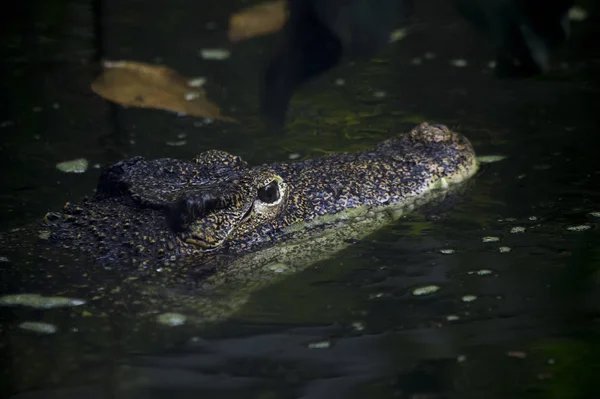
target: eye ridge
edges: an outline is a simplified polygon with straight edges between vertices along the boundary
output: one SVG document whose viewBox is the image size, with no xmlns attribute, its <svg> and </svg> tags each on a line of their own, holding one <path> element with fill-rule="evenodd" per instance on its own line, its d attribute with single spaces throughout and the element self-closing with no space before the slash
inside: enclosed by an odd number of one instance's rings
<svg viewBox="0 0 600 399">
<path fill-rule="evenodd" d="M 281 195 L 277 181 L 273 181 L 265 186 L 258 189 L 258 199 L 265 203 L 273 203 L 279 200 Z"/>
</svg>

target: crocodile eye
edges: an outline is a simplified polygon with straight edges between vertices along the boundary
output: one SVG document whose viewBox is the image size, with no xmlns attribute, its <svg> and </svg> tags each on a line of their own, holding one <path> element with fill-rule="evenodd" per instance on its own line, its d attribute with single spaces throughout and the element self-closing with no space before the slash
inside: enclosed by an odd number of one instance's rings
<svg viewBox="0 0 600 399">
<path fill-rule="evenodd" d="M 280 192 L 278 184 L 276 181 L 273 181 L 267 185 L 263 187 L 258 189 L 258 199 L 266 203 L 273 203 L 280 199 Z"/>
</svg>

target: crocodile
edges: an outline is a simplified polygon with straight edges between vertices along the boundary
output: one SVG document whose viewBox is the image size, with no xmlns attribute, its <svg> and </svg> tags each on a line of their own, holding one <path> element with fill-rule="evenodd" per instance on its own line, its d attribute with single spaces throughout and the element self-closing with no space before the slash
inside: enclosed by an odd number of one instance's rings
<svg viewBox="0 0 600 399">
<path fill-rule="evenodd" d="M 20 249 L 55 264 L 46 268 L 41 274 L 54 275 L 65 272 L 62 264 L 90 262 L 69 276 L 75 289 L 59 291 L 86 297 L 107 297 L 109 291 L 99 278 L 113 281 L 120 291 L 122 286 L 141 308 L 136 313 L 155 314 L 157 309 L 143 309 L 145 304 L 140 298 L 159 298 L 161 309 L 176 310 L 200 321 L 220 320 L 231 314 L 247 301 L 249 293 L 332 255 L 418 206 L 444 196 L 473 176 L 479 168 L 475 153 L 467 138 L 443 125 L 423 123 L 409 131 L 386 140 L 369 150 L 356 153 L 341 153 L 295 162 L 251 166 L 241 158 L 220 150 L 206 151 L 190 161 L 165 158 L 153 160 L 136 157 L 119 162 L 103 170 L 94 196 L 77 203 L 67 203 L 61 211 L 48 213 L 40 223 L 0 235 L 1 255 Z M 3 281 L 23 281 L 23 267 L 4 277 Z M 47 279 L 39 278 L 38 291 L 53 291 Z M 18 283 L 20 291 L 29 284 Z"/>
</svg>

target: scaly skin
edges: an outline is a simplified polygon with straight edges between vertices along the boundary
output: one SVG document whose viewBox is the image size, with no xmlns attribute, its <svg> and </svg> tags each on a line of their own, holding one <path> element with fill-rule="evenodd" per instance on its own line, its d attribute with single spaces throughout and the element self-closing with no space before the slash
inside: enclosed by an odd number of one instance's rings
<svg viewBox="0 0 600 399">
<path fill-rule="evenodd" d="M 61 212 L 46 215 L 44 223 L 36 228 L 40 243 L 63 253 L 83 254 L 96 264 L 118 271 L 119 275 L 137 278 L 135 291 L 149 296 L 173 287 L 190 289 L 179 292 L 170 305 L 189 313 L 191 308 L 201 320 L 216 320 L 227 316 L 245 302 L 249 293 L 275 280 L 279 276 L 300 270 L 316 261 L 327 257 L 346 246 L 349 239 L 359 239 L 395 219 L 393 210 L 407 211 L 444 194 L 448 188 L 468 180 L 478 169 L 474 151 L 466 138 L 440 125 L 421 124 L 410 132 L 385 141 L 369 151 L 339 154 L 293 163 L 280 163 L 251 167 L 239 158 L 221 151 L 207 151 L 191 162 L 168 159 L 147 161 L 139 157 L 117 163 L 103 172 L 95 196 L 78 204 L 68 203 Z M 31 235 L 31 229 L 24 229 L 16 241 L 0 236 L 6 249 L 22 245 L 24 235 Z"/>
</svg>

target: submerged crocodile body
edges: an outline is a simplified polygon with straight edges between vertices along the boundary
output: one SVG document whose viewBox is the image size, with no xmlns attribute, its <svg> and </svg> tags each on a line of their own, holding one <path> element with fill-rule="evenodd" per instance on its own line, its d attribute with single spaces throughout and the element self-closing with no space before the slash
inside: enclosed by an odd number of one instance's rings
<svg viewBox="0 0 600 399">
<path fill-rule="evenodd" d="M 219 319 L 244 302 L 248 292 L 260 287 L 277 276 L 298 270 L 347 246 L 349 240 L 359 239 L 393 220 L 395 215 L 441 195 L 450 188 L 469 179 L 479 168 L 472 146 L 465 137 L 443 126 L 424 123 L 410 131 L 385 141 L 369 151 L 329 155 L 318 159 L 252 167 L 238 157 L 221 151 L 207 151 L 190 162 L 171 159 L 145 160 L 141 156 L 120 162 L 103 171 L 95 196 L 77 204 L 67 203 L 61 212 L 47 214 L 42 225 L 36 227 L 37 245 L 89 258 L 104 270 L 118 270 L 120 275 L 145 279 L 143 291 L 147 293 L 149 287 L 194 287 L 186 293 L 193 309 L 211 307 L 210 315 L 203 311 L 202 318 Z M 219 293 L 222 307 L 197 292 Z M 48 258 L 52 250 L 46 248 L 43 257 Z M 186 301 L 174 300 L 180 305 Z"/>
</svg>

